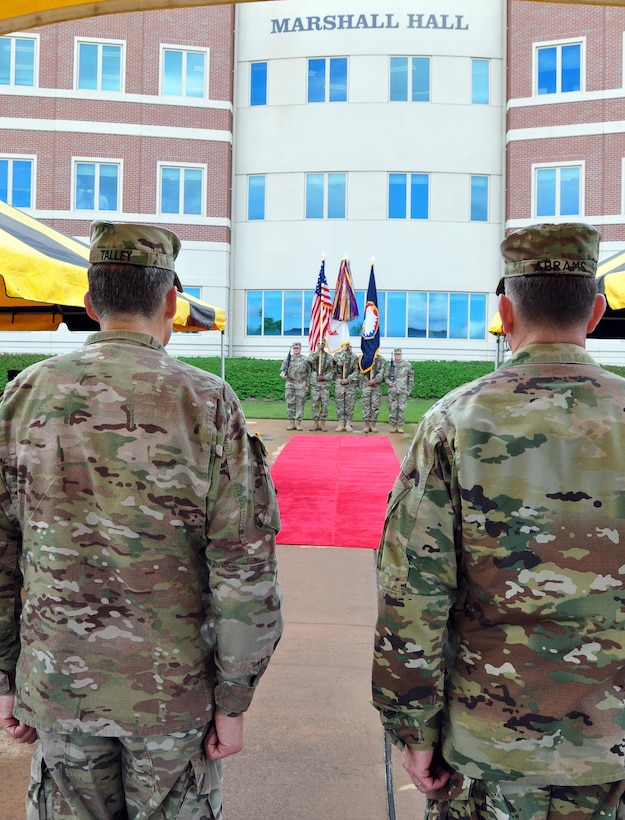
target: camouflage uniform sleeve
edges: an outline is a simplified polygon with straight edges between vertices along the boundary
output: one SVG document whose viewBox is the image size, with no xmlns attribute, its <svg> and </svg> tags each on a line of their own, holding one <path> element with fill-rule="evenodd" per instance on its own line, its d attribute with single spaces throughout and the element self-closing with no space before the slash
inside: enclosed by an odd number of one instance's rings
<svg viewBox="0 0 625 820">
<path fill-rule="evenodd" d="M 208 510 L 208 545 L 206 554 L 209 565 L 212 621 L 208 626 L 214 637 L 217 674 L 215 702 L 220 711 L 229 715 L 239 715 L 249 707 L 256 686 L 267 666 L 282 633 L 281 595 L 277 580 L 275 537 L 280 525 L 275 489 L 270 475 L 263 441 L 248 432 L 243 414 L 236 401 L 226 409 L 227 419 L 223 447 L 219 447 L 211 483 L 212 508 Z"/>
<path fill-rule="evenodd" d="M 10 686 L 9 693 L 14 693 L 15 669 L 19 652 L 19 620 L 21 608 L 21 596 L 22 576 L 18 565 L 21 542 L 21 533 L 12 514 L 9 499 L 9 494 L 3 481 L 0 477 L 0 673 L 3 683 L 8 680 Z"/>
<path fill-rule="evenodd" d="M 411 363 L 408 363 L 407 378 L 407 393 L 409 397 L 414 390 L 415 382 L 414 369 Z"/>
<path fill-rule="evenodd" d="M 379 711 L 382 722 L 398 746 L 405 744 L 424 749 L 434 746 L 439 741 L 439 722 L 444 703 L 445 651 L 450 613 L 456 598 L 456 546 L 459 536 L 459 504 L 452 474 L 450 447 L 438 431 L 424 418 L 419 427 L 390 496 L 378 560 L 378 607 L 372 679 L 372 703 Z"/>
</svg>

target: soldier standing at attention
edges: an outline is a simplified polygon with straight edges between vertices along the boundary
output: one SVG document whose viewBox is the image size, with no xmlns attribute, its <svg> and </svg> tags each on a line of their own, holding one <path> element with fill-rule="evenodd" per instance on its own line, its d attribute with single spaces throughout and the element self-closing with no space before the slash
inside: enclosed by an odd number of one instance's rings
<svg viewBox="0 0 625 820">
<path fill-rule="evenodd" d="M 379 606 L 373 674 L 373 701 L 387 730 L 404 750 L 403 764 L 418 789 L 428 794 L 426 818 L 458 820 L 623 818 L 625 810 L 623 671 L 625 663 L 623 461 L 625 457 L 625 380 L 600 367 L 585 350 L 586 336 L 600 323 L 606 299 L 597 293 L 596 269 L 600 238 L 593 226 L 568 223 L 535 225 L 510 233 L 501 244 L 505 273 L 498 286 L 499 310 L 513 356 L 495 372 L 455 389 L 423 416 L 390 498 L 379 557 Z"/>
<path fill-rule="evenodd" d="M 29 820 L 68 820 L 72 818 L 221 818 L 221 760 L 243 748 L 243 717 L 281 633 L 280 596 L 276 574 L 275 535 L 280 526 L 275 494 L 261 441 L 249 433 L 237 397 L 224 381 L 169 356 L 164 347 L 170 338 L 180 284 L 173 265 L 181 243 L 175 233 L 160 227 L 99 221 L 92 224 L 87 312 L 101 327 L 76 351 L 40 362 L 22 371 L 5 389 L 0 408 L 0 723 L 16 742 L 39 741 L 32 763 L 26 815 Z"/>
<path fill-rule="evenodd" d="M 317 346 L 317 350 L 309 355 L 308 359 L 310 379 L 313 424 L 312 431 L 326 431 L 326 424 L 330 394 L 330 387 L 334 376 L 335 368 L 333 356 L 325 350 L 325 340 L 320 340 Z"/>
<path fill-rule="evenodd" d="M 401 348 L 396 348 L 393 353 L 393 359 L 386 365 L 384 379 L 388 387 L 387 401 L 389 414 L 390 432 L 404 433 L 403 426 L 408 399 L 414 387 L 414 371 L 410 362 L 403 361 Z"/>
<path fill-rule="evenodd" d="M 375 357 L 371 368 L 365 373 L 360 374 L 362 393 L 361 397 L 364 426 L 364 432 L 377 433 L 376 426 L 380 408 L 382 395 L 381 389 L 384 378 L 386 362 L 384 358 L 378 353 Z"/>
<path fill-rule="evenodd" d="M 280 374 L 282 378 L 286 380 L 285 395 L 289 424 L 286 430 L 302 430 L 302 426 L 309 376 L 309 364 L 307 359 L 301 355 L 301 343 L 297 342 L 292 345 L 291 350 L 282 364 Z"/>
<path fill-rule="evenodd" d="M 338 423 L 336 432 L 346 431 L 353 432 L 352 422 L 359 380 L 358 356 L 352 350 L 351 344 L 347 343 L 334 355 L 335 371 L 335 380 L 334 393 Z"/>
</svg>

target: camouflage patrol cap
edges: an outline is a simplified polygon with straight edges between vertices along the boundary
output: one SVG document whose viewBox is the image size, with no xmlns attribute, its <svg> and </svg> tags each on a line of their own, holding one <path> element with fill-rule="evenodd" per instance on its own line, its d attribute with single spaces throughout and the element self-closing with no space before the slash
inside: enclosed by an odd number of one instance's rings
<svg viewBox="0 0 625 820">
<path fill-rule="evenodd" d="M 302 343 L 296 342 L 292 344 L 292 349 L 301 349 L 302 345 L 300 344 Z"/>
<path fill-rule="evenodd" d="M 395 356 L 396 355 L 401 355 L 402 353 L 402 349 L 400 348 L 395 348 L 393 352 Z"/>
<path fill-rule="evenodd" d="M 505 278 L 532 275 L 566 276 L 570 275 L 595 278 L 599 252 L 600 234 L 592 225 L 581 223 L 563 223 L 561 224 L 536 224 L 513 232 L 504 239 L 500 246 L 505 265 L 504 275 L 497 287 L 497 294 L 504 293 Z"/>
<path fill-rule="evenodd" d="M 117 223 L 99 219 L 90 225 L 90 251 L 89 260 L 91 264 L 100 263 L 137 265 L 174 271 L 174 281 L 178 291 L 182 292 L 183 288 L 175 271 L 174 263 L 181 246 L 179 237 L 172 231 L 158 226 L 134 223 Z"/>
</svg>

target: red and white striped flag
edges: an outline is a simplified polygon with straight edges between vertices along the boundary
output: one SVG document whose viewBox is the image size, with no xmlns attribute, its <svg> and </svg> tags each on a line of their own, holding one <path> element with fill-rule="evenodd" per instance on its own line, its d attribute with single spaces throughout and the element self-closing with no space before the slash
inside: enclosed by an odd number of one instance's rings
<svg viewBox="0 0 625 820">
<path fill-rule="evenodd" d="M 325 274 L 325 260 L 322 262 L 318 278 L 311 310 L 311 314 L 309 330 L 309 347 L 311 351 L 315 351 L 320 340 L 325 338 L 326 333 L 333 306 Z"/>
</svg>

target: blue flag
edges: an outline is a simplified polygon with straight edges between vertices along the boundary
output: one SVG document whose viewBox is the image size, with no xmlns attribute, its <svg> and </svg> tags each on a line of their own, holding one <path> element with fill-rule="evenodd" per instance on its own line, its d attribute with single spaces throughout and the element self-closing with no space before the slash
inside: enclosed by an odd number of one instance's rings
<svg viewBox="0 0 625 820">
<path fill-rule="evenodd" d="M 362 327 L 361 340 L 361 346 L 362 354 L 359 359 L 359 366 L 362 373 L 367 373 L 372 369 L 380 344 L 380 327 L 376 284 L 373 263 L 371 267 Z"/>
</svg>

